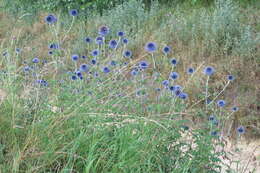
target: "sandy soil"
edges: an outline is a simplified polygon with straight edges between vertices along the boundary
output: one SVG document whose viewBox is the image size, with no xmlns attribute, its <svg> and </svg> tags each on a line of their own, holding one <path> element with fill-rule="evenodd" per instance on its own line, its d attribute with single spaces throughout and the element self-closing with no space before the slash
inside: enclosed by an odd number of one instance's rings
<svg viewBox="0 0 260 173">
<path fill-rule="evenodd" d="M 232 170 L 236 173 L 260 173 L 260 139 L 256 140 L 253 140 L 249 142 L 243 139 L 242 139 L 237 142 L 237 143 L 229 141 L 227 141 L 227 145 L 225 149 L 226 151 L 230 152 L 227 159 L 223 159 L 224 163 L 228 164 Z M 226 168 L 223 172 L 228 172 Z"/>
</svg>

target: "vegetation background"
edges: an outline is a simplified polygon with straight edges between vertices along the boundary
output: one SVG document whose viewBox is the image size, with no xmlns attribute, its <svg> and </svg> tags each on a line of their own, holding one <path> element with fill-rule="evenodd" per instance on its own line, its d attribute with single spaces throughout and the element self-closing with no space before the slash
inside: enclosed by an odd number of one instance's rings
<svg viewBox="0 0 260 173">
<path fill-rule="evenodd" d="M 140 1 L 136 0 L 55 0 L 2 0 L 0 4 L 1 8 L 0 17 L 0 52 L 15 50 L 15 49 L 23 46 L 21 59 L 12 58 L 9 62 L 4 58 L 0 60 L 1 80 L 0 141 L 0 171 L 5 172 L 143 172 L 172 172 L 168 165 L 174 165 L 173 157 L 179 157 L 178 163 L 183 169 L 176 170 L 176 172 L 188 172 L 192 170 L 196 172 L 215 172 L 205 168 L 206 163 L 212 163 L 211 167 L 218 168 L 217 156 L 224 153 L 212 153 L 212 146 L 204 147 L 212 138 L 199 131 L 195 143 L 200 147 L 196 150 L 192 150 L 184 156 L 177 152 L 181 147 L 174 148 L 173 153 L 168 153 L 166 149 L 172 139 L 177 141 L 181 139 L 181 132 L 177 132 L 172 129 L 166 132 L 152 123 L 145 127 L 147 120 L 136 116 L 112 118 L 103 112 L 113 104 L 98 110 L 100 117 L 94 114 L 87 119 L 84 112 L 97 111 L 89 108 L 96 104 L 85 98 L 78 98 L 66 90 L 62 92 L 54 87 L 49 91 L 35 91 L 23 83 L 21 78 L 13 78 L 5 75 L 13 72 L 21 67 L 26 59 L 36 57 L 48 57 L 47 45 L 56 40 L 45 23 L 44 18 L 50 13 L 57 14 L 59 22 L 59 36 L 64 36 L 60 28 L 68 28 L 71 23 L 71 18 L 67 12 L 72 9 L 79 9 L 79 15 L 74 23 L 63 47 L 70 50 L 67 56 L 72 52 L 86 54 L 86 47 L 83 43 L 85 36 L 94 37 L 99 26 L 108 25 L 113 35 L 119 30 L 124 30 L 130 41 L 129 46 L 137 60 L 143 56 L 143 45 L 149 40 L 172 46 L 173 56 L 181 59 L 180 70 L 189 65 L 195 65 L 203 63 L 213 65 L 219 71 L 212 79 L 211 90 L 223 88 L 224 84 L 223 76 L 227 74 L 233 74 L 237 79 L 226 89 L 224 97 L 227 102 L 238 106 L 239 110 L 231 119 L 233 132 L 228 138 L 237 139 L 235 128 L 242 123 L 247 132 L 243 137 L 248 141 L 260 137 L 260 22 L 260 2 L 256 0 L 162 0 L 155 1 L 149 0 Z M 55 74 L 54 67 L 51 65 L 46 67 L 44 72 L 49 79 Z M 139 136 L 133 136 L 133 129 L 137 129 L 143 133 Z M 128 124 L 121 127 L 125 130 L 116 130 L 119 123 Z M 77 103 L 85 104 L 85 109 L 77 107 Z M 63 104 L 65 104 L 65 115 L 60 110 Z M 160 121 L 163 126 L 168 126 L 170 122 Z M 189 89 L 195 92 L 200 91 L 199 87 Z M 138 124 L 126 123 L 131 120 L 138 121 Z M 188 155 L 192 155 L 193 162 L 189 162 Z M 33 97 L 36 92 L 40 99 Z M 65 60 L 63 64 L 69 64 L 69 60 Z M 136 114 L 142 114 L 142 111 L 137 110 Z M 151 138 L 157 137 L 154 141 L 150 142 Z M 203 143 L 199 143 L 200 139 L 205 139 Z M 105 125 L 113 122 L 113 126 Z M 51 81 L 53 87 L 56 81 Z M 202 120 L 199 116 L 197 123 Z M 96 127 L 98 123 L 102 128 Z M 94 126 L 97 131 L 92 131 Z M 173 137 L 169 134 L 177 134 Z M 48 101 L 48 105 L 43 104 Z M 203 158 L 200 153 L 204 153 Z"/>
</svg>

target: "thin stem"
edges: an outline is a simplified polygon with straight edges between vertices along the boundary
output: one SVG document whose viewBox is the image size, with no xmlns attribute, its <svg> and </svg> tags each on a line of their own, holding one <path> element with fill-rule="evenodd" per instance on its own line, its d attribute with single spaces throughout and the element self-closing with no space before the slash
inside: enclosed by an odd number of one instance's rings
<svg viewBox="0 0 260 173">
<path fill-rule="evenodd" d="M 218 97 L 221 93 L 222 94 L 230 83 L 230 81 L 228 81 L 226 85 L 224 87 L 219 93 L 208 105 L 212 104 Z"/>
</svg>

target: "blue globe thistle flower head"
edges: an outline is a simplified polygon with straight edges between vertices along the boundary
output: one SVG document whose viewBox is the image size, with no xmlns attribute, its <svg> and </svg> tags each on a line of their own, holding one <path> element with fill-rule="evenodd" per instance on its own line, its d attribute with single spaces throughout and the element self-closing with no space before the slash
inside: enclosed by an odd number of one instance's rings
<svg viewBox="0 0 260 173">
<path fill-rule="evenodd" d="M 21 51 L 21 49 L 20 48 L 16 48 L 15 50 L 18 55 Z"/>
<path fill-rule="evenodd" d="M 99 36 L 97 37 L 96 38 L 96 44 L 100 45 L 104 43 L 104 38 Z"/>
<path fill-rule="evenodd" d="M 114 40 L 110 40 L 109 45 L 110 48 L 113 49 L 117 48 L 118 43 L 117 42 L 117 41 L 113 39 Z"/>
<path fill-rule="evenodd" d="M 91 62 L 92 65 L 96 65 L 97 64 L 97 60 L 96 59 L 92 59 Z"/>
<path fill-rule="evenodd" d="M 110 70 L 108 67 L 104 67 L 103 70 L 103 72 L 107 74 L 108 72 L 109 74 Z"/>
<path fill-rule="evenodd" d="M 156 43 L 152 42 L 148 42 L 145 46 L 145 50 L 148 52 L 152 53 L 156 51 L 157 50 L 157 46 Z"/>
<path fill-rule="evenodd" d="M 178 79 L 179 78 L 179 74 L 176 72 L 171 72 L 170 74 L 170 78 L 174 80 Z"/>
<path fill-rule="evenodd" d="M 147 69 L 149 65 L 148 65 L 147 61 L 143 61 L 139 62 L 139 68 L 143 70 Z"/>
<path fill-rule="evenodd" d="M 130 58 L 132 56 L 132 52 L 130 50 L 126 50 L 125 52 L 124 50 L 123 56 L 127 58 Z"/>
<path fill-rule="evenodd" d="M 164 80 L 163 82 L 162 80 L 162 85 L 165 86 L 169 86 L 170 83 L 169 80 Z"/>
<path fill-rule="evenodd" d="M 208 119 L 208 120 L 212 122 L 217 119 L 215 117 L 214 115 L 210 115 Z"/>
<path fill-rule="evenodd" d="M 181 92 L 179 96 L 177 96 L 181 99 L 186 100 L 188 98 L 188 94 L 184 92 Z"/>
<path fill-rule="evenodd" d="M 176 64 L 177 66 L 178 61 L 174 58 L 173 57 L 170 61 L 171 64 L 175 66 Z"/>
<path fill-rule="evenodd" d="M 232 75 L 228 75 L 227 78 L 228 81 L 232 81 L 236 78 Z"/>
<path fill-rule="evenodd" d="M 175 85 L 174 88 L 174 90 L 180 90 L 181 91 L 182 90 L 182 86 L 178 85 Z"/>
<path fill-rule="evenodd" d="M 78 16 L 78 10 L 76 9 L 71 9 L 69 12 L 70 15 L 74 17 L 77 16 Z"/>
<path fill-rule="evenodd" d="M 87 56 L 83 55 L 80 57 L 83 59 L 87 59 Z"/>
<path fill-rule="evenodd" d="M 108 35 L 110 30 L 109 29 L 107 26 L 102 26 L 99 28 L 99 32 L 98 32 L 101 36 L 105 36 Z"/>
<path fill-rule="evenodd" d="M 92 57 L 93 55 L 94 57 L 99 55 L 99 51 L 100 50 L 96 49 L 92 51 L 91 53 Z"/>
<path fill-rule="evenodd" d="M 240 134 L 244 134 L 245 132 L 245 128 L 243 126 L 239 126 L 237 129 L 237 133 Z"/>
<path fill-rule="evenodd" d="M 57 22 L 57 18 L 52 14 L 49 14 L 49 15 L 45 17 L 45 22 L 48 24 L 53 24 Z"/>
<path fill-rule="evenodd" d="M 195 70 L 194 68 L 190 67 L 187 69 L 187 74 L 193 74 Z"/>
<path fill-rule="evenodd" d="M 124 37 L 125 35 L 126 34 L 122 31 L 120 31 L 116 34 L 120 37 Z"/>
<path fill-rule="evenodd" d="M 96 79 L 99 75 L 99 73 L 98 72 L 94 72 L 93 75 Z"/>
<path fill-rule="evenodd" d="M 223 100 L 219 100 L 218 99 L 217 104 L 219 107 L 224 107 L 226 104 L 227 103 Z"/>
<path fill-rule="evenodd" d="M 84 41 L 87 43 L 91 43 L 92 42 L 92 38 L 88 37 L 85 37 Z"/>
<path fill-rule="evenodd" d="M 40 84 L 40 86 L 44 86 L 47 87 L 48 86 L 48 82 L 45 80 L 40 79 L 36 80 L 36 83 Z"/>
<path fill-rule="evenodd" d="M 124 43 L 122 44 L 128 44 L 129 42 L 130 41 L 126 38 L 123 38 L 122 42 Z"/>
<path fill-rule="evenodd" d="M 136 69 L 134 69 L 130 72 L 132 76 L 134 76 L 138 75 L 138 70 Z"/>
<path fill-rule="evenodd" d="M 49 51 L 48 54 L 49 55 L 53 55 L 53 51 Z"/>
<path fill-rule="evenodd" d="M 169 89 L 169 90 L 173 92 L 174 90 L 175 92 L 175 87 L 174 86 L 170 86 Z"/>
<path fill-rule="evenodd" d="M 116 66 L 117 64 L 117 62 L 113 60 L 111 60 L 110 63 L 111 66 Z"/>
<path fill-rule="evenodd" d="M 166 54 L 168 54 L 171 50 L 171 49 L 169 46 L 165 46 L 163 49 L 163 53 Z"/>
<path fill-rule="evenodd" d="M 32 62 L 35 63 L 39 63 L 39 58 L 35 57 L 36 58 L 33 58 Z"/>
<path fill-rule="evenodd" d="M 26 65 L 23 70 L 24 72 L 28 72 L 32 69 L 27 65 Z"/>
<path fill-rule="evenodd" d="M 59 45 L 55 43 L 51 43 L 49 46 L 49 49 L 58 49 L 59 47 Z"/>
<path fill-rule="evenodd" d="M 234 112 L 235 112 L 239 110 L 240 109 L 236 106 L 235 106 L 230 109 Z"/>
<path fill-rule="evenodd" d="M 175 96 L 179 97 L 182 93 L 183 92 L 179 89 L 175 89 L 173 92 Z"/>
<path fill-rule="evenodd" d="M 210 76 L 213 74 L 214 74 L 215 70 L 213 67 L 209 66 L 207 66 L 204 70 L 204 74 Z"/>
<path fill-rule="evenodd" d="M 76 75 L 72 75 L 74 76 L 71 76 L 71 80 L 76 80 L 78 77 Z"/>
<path fill-rule="evenodd" d="M 78 76 L 76 77 L 80 77 L 83 76 L 81 72 L 82 71 L 77 70 L 79 71 L 77 71 L 74 73 Z"/>
<path fill-rule="evenodd" d="M 73 54 L 71 57 L 71 58 L 73 61 L 77 61 L 79 59 L 79 55 L 77 54 Z"/>
<path fill-rule="evenodd" d="M 218 136 L 218 132 L 217 131 L 213 131 L 209 134 L 211 134 L 211 136 Z"/>
<path fill-rule="evenodd" d="M 89 66 L 86 64 L 81 64 L 80 67 L 80 71 L 83 72 L 87 72 L 89 70 Z"/>
<path fill-rule="evenodd" d="M 2 56 L 3 55 L 4 56 L 8 56 L 8 52 L 3 52 Z"/>
</svg>

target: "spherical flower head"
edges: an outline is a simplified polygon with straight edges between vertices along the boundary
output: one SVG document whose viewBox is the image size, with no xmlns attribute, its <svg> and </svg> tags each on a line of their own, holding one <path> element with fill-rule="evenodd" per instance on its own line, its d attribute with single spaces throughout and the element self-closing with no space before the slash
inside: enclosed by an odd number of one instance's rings
<svg viewBox="0 0 260 173">
<path fill-rule="evenodd" d="M 168 54 L 170 52 L 171 48 L 169 46 L 165 46 L 163 49 L 163 52 L 164 54 Z"/>
<path fill-rule="evenodd" d="M 174 86 L 175 90 L 182 90 L 182 86 L 178 85 L 176 85 Z"/>
<path fill-rule="evenodd" d="M 237 133 L 240 134 L 244 134 L 245 132 L 245 128 L 243 126 L 239 126 L 237 129 Z"/>
<path fill-rule="evenodd" d="M 71 80 L 76 80 L 77 78 L 76 74 L 75 76 L 74 74 L 72 77 L 71 75 Z"/>
<path fill-rule="evenodd" d="M 148 42 L 145 46 L 145 50 L 148 52 L 152 53 L 156 51 L 157 50 L 157 46 L 156 43 L 152 42 Z"/>
<path fill-rule="evenodd" d="M 209 66 L 207 66 L 204 70 L 204 74 L 210 76 L 213 74 L 214 74 L 215 70 L 213 67 Z"/>
<path fill-rule="evenodd" d="M 94 65 L 98 62 L 97 61 L 96 59 L 92 59 L 91 62 L 92 65 Z"/>
<path fill-rule="evenodd" d="M 52 14 L 49 14 L 49 15 L 45 17 L 45 22 L 48 24 L 53 24 L 57 22 L 57 18 Z"/>
<path fill-rule="evenodd" d="M 93 40 L 89 37 L 85 37 L 85 39 L 84 39 L 86 43 L 91 43 L 92 41 Z"/>
<path fill-rule="evenodd" d="M 186 100 L 188 98 L 188 94 L 187 93 L 181 92 L 179 96 L 177 96 L 181 99 Z"/>
<path fill-rule="evenodd" d="M 170 62 L 171 64 L 175 66 L 176 64 L 177 66 L 178 61 L 174 58 L 172 58 Z"/>
<path fill-rule="evenodd" d="M 77 16 L 78 16 L 78 10 L 77 9 L 73 9 L 69 11 L 69 14 L 74 17 Z"/>
<path fill-rule="evenodd" d="M 116 66 L 117 64 L 117 62 L 113 60 L 111 60 L 110 63 L 111 66 Z"/>
<path fill-rule="evenodd" d="M 86 64 L 81 64 L 80 67 L 80 71 L 83 72 L 87 72 L 89 70 L 89 66 Z"/>
<path fill-rule="evenodd" d="M 99 29 L 99 34 L 102 36 L 107 36 L 105 35 L 109 34 L 109 28 L 106 26 L 101 26 Z"/>
<path fill-rule="evenodd" d="M 124 43 L 122 44 L 128 44 L 129 40 L 127 38 L 123 38 L 122 42 Z"/>
<path fill-rule="evenodd" d="M 39 59 L 36 57 L 34 58 L 33 58 L 32 62 L 35 63 L 39 63 Z"/>
<path fill-rule="evenodd" d="M 111 70 L 107 67 L 104 67 L 103 70 L 104 73 L 109 73 L 110 71 Z"/>
<path fill-rule="evenodd" d="M 236 106 L 235 106 L 230 109 L 234 112 L 235 112 L 239 110 L 240 109 Z"/>
<path fill-rule="evenodd" d="M 98 56 L 99 54 L 99 50 L 96 49 L 92 51 L 91 54 L 93 56 Z"/>
<path fill-rule="evenodd" d="M 214 115 L 210 115 L 208 119 L 208 120 L 212 122 L 217 119 L 215 117 Z"/>
<path fill-rule="evenodd" d="M 75 74 L 79 77 L 83 76 L 82 75 L 81 71 L 77 70 L 79 71 L 76 71 Z"/>
<path fill-rule="evenodd" d="M 21 49 L 20 48 L 16 48 L 15 50 L 18 55 L 21 51 Z"/>
<path fill-rule="evenodd" d="M 110 48 L 113 49 L 117 48 L 117 41 L 115 40 L 110 40 L 109 45 Z"/>
<path fill-rule="evenodd" d="M 48 82 L 45 80 L 40 79 L 35 81 L 42 86 L 46 86 L 44 87 L 48 86 Z"/>
<path fill-rule="evenodd" d="M 48 53 L 49 55 L 53 55 L 53 51 L 49 51 Z"/>
<path fill-rule="evenodd" d="M 130 72 L 132 76 L 136 76 L 138 74 L 138 70 L 136 69 L 134 69 Z"/>
<path fill-rule="evenodd" d="M 226 104 L 227 103 L 223 100 L 219 100 L 218 99 L 217 104 L 219 107 L 224 107 Z"/>
<path fill-rule="evenodd" d="M 8 56 L 8 52 L 3 52 L 2 56 L 3 55 L 4 56 Z"/>
<path fill-rule="evenodd" d="M 227 78 L 228 81 L 233 81 L 235 79 L 233 75 L 228 75 Z"/>
<path fill-rule="evenodd" d="M 162 80 L 162 85 L 167 87 L 167 85 L 168 87 L 170 83 L 169 80 L 164 80 L 163 82 Z"/>
<path fill-rule="evenodd" d="M 130 50 L 126 50 L 123 55 L 124 57 L 129 58 L 132 56 L 132 52 Z"/>
<path fill-rule="evenodd" d="M 73 61 L 77 61 L 79 59 L 79 55 L 75 54 L 74 53 L 71 57 L 71 58 Z"/>
<path fill-rule="evenodd" d="M 28 72 L 32 69 L 28 66 L 25 66 L 23 70 L 25 71 L 23 72 Z"/>
<path fill-rule="evenodd" d="M 170 78 L 174 80 L 178 79 L 179 78 L 179 74 L 176 72 L 171 72 L 170 74 Z"/>
<path fill-rule="evenodd" d="M 195 69 L 191 67 L 187 69 L 187 74 L 193 74 L 195 70 L 193 70 Z"/>
<path fill-rule="evenodd" d="M 59 47 L 59 45 L 55 43 L 51 43 L 49 46 L 49 49 L 58 49 Z"/>
<path fill-rule="evenodd" d="M 104 38 L 99 36 L 97 37 L 96 38 L 96 44 L 100 45 L 104 43 Z"/>
<path fill-rule="evenodd" d="M 218 132 L 216 131 L 212 131 L 211 134 L 213 136 L 217 136 L 218 134 Z"/>
<path fill-rule="evenodd" d="M 80 57 L 83 59 L 87 59 L 87 56 L 83 55 Z"/>
<path fill-rule="evenodd" d="M 124 37 L 125 35 L 126 34 L 122 31 L 120 31 L 116 34 L 120 37 Z"/>
<path fill-rule="evenodd" d="M 173 92 L 175 96 L 179 97 L 181 95 L 182 91 L 178 89 L 175 89 L 174 92 Z"/>
<path fill-rule="evenodd" d="M 139 62 L 139 68 L 143 70 L 144 70 L 148 68 L 148 63 L 146 61 L 143 61 Z"/>
</svg>

